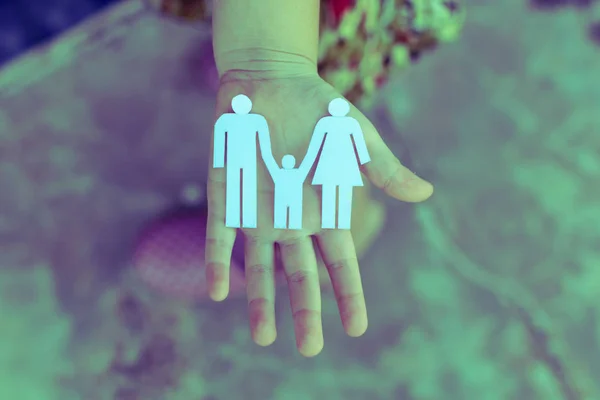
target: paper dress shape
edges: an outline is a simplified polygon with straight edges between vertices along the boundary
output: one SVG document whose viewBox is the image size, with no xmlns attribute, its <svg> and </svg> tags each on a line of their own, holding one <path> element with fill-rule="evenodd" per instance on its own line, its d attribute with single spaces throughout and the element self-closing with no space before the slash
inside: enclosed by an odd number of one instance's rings
<svg viewBox="0 0 600 400">
<path fill-rule="evenodd" d="M 323 117 L 316 124 L 307 153 L 306 158 L 314 160 L 322 145 L 319 158 L 317 162 L 312 184 L 322 186 L 322 193 L 321 228 L 326 229 L 336 229 L 336 207 L 337 209 L 337 229 L 350 229 L 353 187 L 358 186 L 363 186 L 359 165 L 369 162 L 370 158 L 362 130 L 357 120 L 347 116 L 350 110 L 349 102 L 341 98 L 336 98 L 329 103 L 328 109 L 330 116 Z"/>
<path fill-rule="evenodd" d="M 321 228 L 326 229 L 351 229 L 352 196 L 354 186 L 363 186 L 359 166 L 369 162 L 370 158 L 362 130 L 357 120 L 348 116 L 350 105 L 344 98 L 336 98 L 330 102 L 328 109 L 330 115 L 322 118 L 317 122 L 306 154 L 300 166 L 296 167 L 296 161 L 293 155 L 287 154 L 282 159 L 280 168 L 272 153 L 268 124 L 265 118 L 258 114 L 251 114 L 252 102 L 247 96 L 240 94 L 232 99 L 233 113 L 225 113 L 215 122 L 213 168 L 226 168 L 226 211 L 225 226 L 237 228 L 257 228 L 257 153 L 252 150 L 258 137 L 261 156 L 274 182 L 274 229 L 302 229 L 303 186 L 310 169 L 316 164 L 312 185 L 322 185 Z"/>
</svg>

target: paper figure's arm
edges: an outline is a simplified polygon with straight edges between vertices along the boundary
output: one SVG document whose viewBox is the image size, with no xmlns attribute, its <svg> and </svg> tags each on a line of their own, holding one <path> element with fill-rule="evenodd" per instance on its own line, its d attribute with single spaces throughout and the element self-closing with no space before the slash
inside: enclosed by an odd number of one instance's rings
<svg viewBox="0 0 600 400">
<path fill-rule="evenodd" d="M 358 121 L 354 120 L 352 125 L 352 129 L 351 133 L 354 138 L 354 141 L 360 164 L 362 165 L 367 163 L 371 161 L 370 155 L 369 155 L 364 136 L 363 132 Z"/>
<path fill-rule="evenodd" d="M 312 163 L 311 162 L 307 162 L 305 158 L 299 166 L 298 169 L 303 180 L 303 182 L 306 178 L 310 170 L 314 163 L 314 159 Z"/>
<path fill-rule="evenodd" d="M 279 167 L 272 153 L 272 147 L 271 145 L 269 128 L 266 119 L 261 118 L 258 126 L 258 134 L 259 144 L 261 155 L 266 167 L 274 178 L 277 171 L 279 171 Z"/>
<path fill-rule="evenodd" d="M 302 173 L 305 177 L 307 175 L 314 163 L 325 138 L 326 132 L 326 128 L 323 120 L 319 120 L 316 125 L 305 156 L 302 162 L 298 168 Z"/>
<path fill-rule="evenodd" d="M 224 119 L 225 115 L 221 115 L 217 120 L 215 124 L 214 130 L 213 145 L 213 168 L 223 168 L 225 164 L 225 150 L 226 132 L 225 123 Z"/>
</svg>

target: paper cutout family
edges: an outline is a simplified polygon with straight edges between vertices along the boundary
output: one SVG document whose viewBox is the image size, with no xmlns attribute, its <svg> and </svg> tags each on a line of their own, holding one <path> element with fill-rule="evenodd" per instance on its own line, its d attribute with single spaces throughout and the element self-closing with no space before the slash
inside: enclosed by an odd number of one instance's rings
<svg viewBox="0 0 600 400">
<path fill-rule="evenodd" d="M 322 186 L 321 228 L 326 229 L 336 229 L 336 207 L 337 209 L 337 229 L 350 229 L 353 186 L 363 186 L 359 166 L 370 161 L 362 130 L 357 120 L 347 116 L 351 106 L 345 99 L 337 98 L 330 102 L 328 108 L 330 116 L 323 117 L 316 124 L 305 158 L 297 168 L 294 155 L 285 154 L 281 161 L 282 169 L 278 165 L 272 153 L 268 123 L 264 116 L 251 113 L 252 101 L 242 93 L 234 97 L 231 104 L 234 112 L 221 115 L 216 122 L 214 131 L 213 168 L 226 168 L 226 209 L 225 226 L 237 228 L 257 228 L 257 165 L 256 140 L 257 134 L 262 158 L 274 182 L 274 229 L 302 229 L 303 183 L 316 160 L 316 167 L 312 184 Z"/>
</svg>

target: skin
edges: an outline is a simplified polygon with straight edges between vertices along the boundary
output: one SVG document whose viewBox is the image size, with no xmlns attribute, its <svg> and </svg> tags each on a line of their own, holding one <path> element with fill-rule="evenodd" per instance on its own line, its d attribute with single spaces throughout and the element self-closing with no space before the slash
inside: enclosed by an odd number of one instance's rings
<svg viewBox="0 0 600 400">
<path fill-rule="evenodd" d="M 214 29 L 215 56 L 221 79 L 217 100 L 215 120 L 224 113 L 231 112 L 231 99 L 241 93 L 248 95 L 254 104 L 251 112 L 263 115 L 268 120 L 273 154 L 278 161 L 286 154 L 291 154 L 300 162 L 304 158 L 316 122 L 327 113 L 329 101 L 342 95 L 318 76 L 316 64 L 319 5 L 318 0 L 291 2 L 275 0 L 221 0 L 215 2 Z M 319 247 L 332 282 L 343 326 L 348 336 L 362 336 L 368 327 L 367 312 L 355 248 L 350 230 L 322 230 L 320 218 L 320 187 L 310 185 L 312 174 L 305 181 L 302 230 L 277 230 L 273 228 L 273 183 L 264 165 L 259 162 L 258 179 L 258 228 L 244 230 L 248 308 L 252 338 L 258 345 L 267 346 L 274 342 L 276 335 L 274 304 L 275 298 L 275 259 L 280 257 L 287 280 L 298 351 L 306 357 L 316 356 L 323 348 L 320 286 L 313 238 Z M 360 168 L 366 178 L 394 199 L 410 202 L 425 201 L 433 192 L 432 185 L 418 177 L 400 163 L 384 142 L 374 126 L 359 110 L 352 106 L 349 116 L 357 119 L 362 128 L 372 161 Z M 225 170 L 209 168 L 207 191 L 209 211 L 206 246 L 207 281 L 211 298 L 216 301 L 223 301 L 228 296 L 230 260 L 237 229 L 225 227 Z M 253 20 L 274 21 L 274 27 L 268 24 L 247 24 Z"/>
<path fill-rule="evenodd" d="M 304 214 L 303 229 L 299 231 L 273 229 L 273 183 L 265 167 L 259 163 L 258 228 L 244 230 L 248 303 L 252 336 L 257 345 L 270 345 L 276 338 L 274 310 L 274 260 L 276 247 L 280 253 L 288 283 L 298 349 L 305 356 L 317 355 L 323 347 L 321 319 L 321 301 L 317 265 L 312 238 L 316 239 L 331 278 L 345 331 L 351 336 L 361 336 L 367 328 L 367 314 L 356 253 L 350 231 L 342 230 L 322 230 L 320 226 L 320 187 L 310 185 L 310 175 L 307 180 L 304 196 Z M 244 93 L 254 100 L 253 112 L 263 115 L 269 122 L 273 153 L 277 160 L 285 154 L 291 154 L 301 161 L 308 147 L 316 121 L 323 116 L 329 101 L 341 95 L 317 76 L 264 79 L 253 78 L 253 73 L 236 72 L 225 76 L 218 96 L 217 115 L 230 111 L 230 99 L 237 94 Z M 385 144 L 376 129 L 362 113 L 353 107 L 349 115 L 357 119 L 363 128 L 366 142 L 373 160 L 362 168 L 363 173 L 376 186 L 383 189 L 388 195 L 403 201 L 420 202 L 432 195 L 433 187 L 416 176 L 402 165 Z M 225 209 L 225 170 L 210 168 L 208 188 L 209 212 L 207 247 L 207 270 L 210 296 L 217 301 L 225 299 L 228 293 L 229 263 L 236 230 L 224 227 Z"/>
</svg>

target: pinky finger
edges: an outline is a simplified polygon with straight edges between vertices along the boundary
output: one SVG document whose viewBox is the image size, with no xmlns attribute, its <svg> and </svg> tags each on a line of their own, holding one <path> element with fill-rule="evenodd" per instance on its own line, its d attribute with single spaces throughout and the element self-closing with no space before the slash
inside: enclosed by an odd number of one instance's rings
<svg viewBox="0 0 600 400">
<path fill-rule="evenodd" d="M 209 296 L 215 301 L 223 301 L 228 295 L 229 290 L 230 270 L 232 251 L 236 236 L 236 229 L 226 227 L 224 223 L 224 190 L 209 190 L 208 218 L 207 225 L 205 254 L 206 276 Z M 222 202 L 218 197 L 223 197 Z"/>
<path fill-rule="evenodd" d="M 223 226 L 221 221 L 215 221 L 214 218 L 209 216 L 207 229 L 206 248 L 205 252 L 206 256 L 205 262 L 206 266 L 206 275 L 209 295 L 215 301 L 222 301 L 228 296 L 229 288 L 229 273 L 232 250 L 236 233 L 235 229 L 227 228 Z"/>
</svg>

